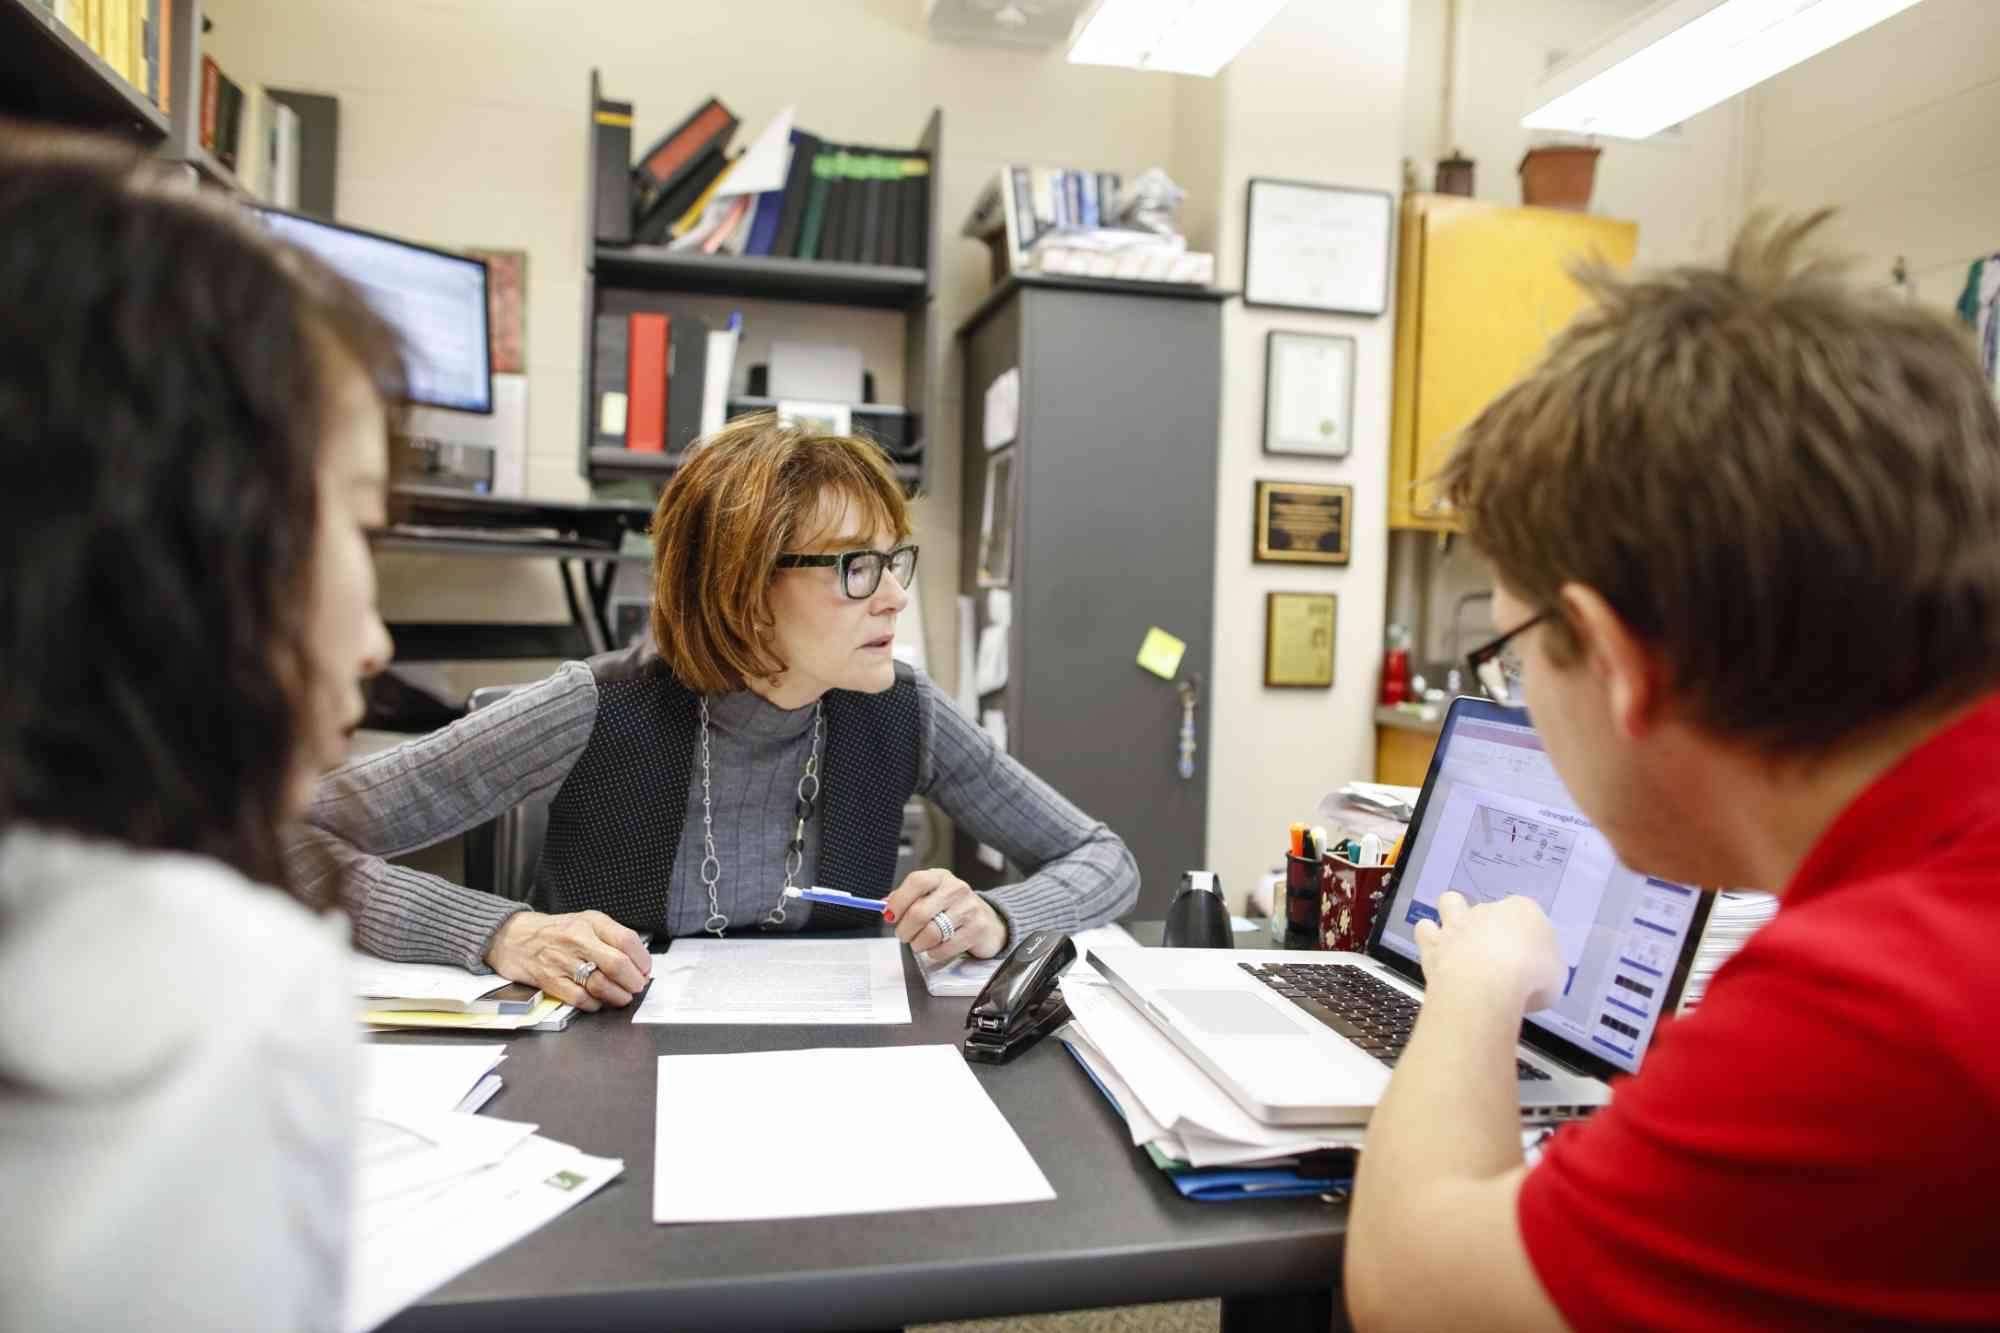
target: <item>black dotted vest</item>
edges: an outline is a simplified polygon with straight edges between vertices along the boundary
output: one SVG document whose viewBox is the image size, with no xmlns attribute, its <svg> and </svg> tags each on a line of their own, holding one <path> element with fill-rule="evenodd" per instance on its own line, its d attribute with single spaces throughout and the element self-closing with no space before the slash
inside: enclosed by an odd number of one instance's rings
<svg viewBox="0 0 2000 1333">
<path fill-rule="evenodd" d="M 682 833 L 698 737 L 698 699 L 654 657 L 621 652 L 591 660 L 598 687 L 597 713 L 589 741 L 552 801 L 533 897 L 537 910 L 556 913 L 596 909 L 637 930 L 666 934 L 668 894 Z M 921 732 L 917 683 L 905 665 L 897 663 L 895 685 L 879 695 L 834 689 L 825 696 L 825 746 L 819 807 L 818 883 L 855 895 L 880 899 L 893 890 L 903 807 L 916 788 Z M 874 914 L 814 903 L 807 930 L 851 929 L 881 923 Z"/>
</svg>

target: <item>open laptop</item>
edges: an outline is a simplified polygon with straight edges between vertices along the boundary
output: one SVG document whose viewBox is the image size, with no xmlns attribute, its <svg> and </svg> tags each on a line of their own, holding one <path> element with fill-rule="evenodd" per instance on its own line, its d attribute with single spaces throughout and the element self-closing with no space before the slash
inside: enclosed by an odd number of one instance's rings
<svg viewBox="0 0 2000 1333">
<path fill-rule="evenodd" d="M 1090 951 L 1090 962 L 1250 1113 L 1271 1124 L 1364 1123 L 1380 1099 L 1422 1000 L 1422 977 L 1413 932 L 1449 888 L 1477 903 L 1518 893 L 1536 899 L 1553 919 L 1569 974 L 1558 1003 L 1524 1018 L 1516 1056 L 1523 1119 L 1545 1122 L 1585 1115 L 1609 1100 L 1612 1075 L 1636 1072 L 1659 1019 L 1676 1006 L 1712 896 L 1625 867 L 1566 792 L 1524 711 L 1462 697 L 1448 711 L 1399 862 L 1388 876 L 1365 953 L 1164 949 Z"/>
</svg>

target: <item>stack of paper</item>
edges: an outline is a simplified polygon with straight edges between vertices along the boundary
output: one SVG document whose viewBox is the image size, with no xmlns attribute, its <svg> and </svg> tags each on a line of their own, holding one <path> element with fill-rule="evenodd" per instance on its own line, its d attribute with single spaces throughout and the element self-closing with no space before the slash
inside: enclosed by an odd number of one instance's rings
<svg viewBox="0 0 2000 1333">
<path fill-rule="evenodd" d="M 1692 962 L 1678 1011 L 1684 1015 L 1697 1007 L 1712 976 L 1754 933 L 1775 916 L 1779 901 L 1770 894 L 1753 891 L 1726 891 L 1718 894 Z"/>
<path fill-rule="evenodd" d="M 422 1097 L 394 1096 L 367 1108 L 358 1142 L 346 1327 L 353 1333 L 374 1328 L 427 1293 L 558 1216 L 622 1172 L 622 1160 L 593 1157 L 533 1134 L 536 1126 L 417 1106 Z"/>
<path fill-rule="evenodd" d="M 1365 1141 L 1365 1125 L 1271 1126 L 1253 1118 L 1100 975 L 1091 970 L 1077 970 L 1065 977 L 1061 987 L 1074 1017 L 1061 1039 L 1125 1120 L 1134 1145 L 1145 1150 L 1185 1197 L 1202 1201 L 1339 1194 L 1352 1177 L 1353 1155 Z M 1539 1129 L 1523 1131 L 1524 1145 L 1542 1136 Z"/>
<path fill-rule="evenodd" d="M 1406 822 L 1412 818 L 1415 805 L 1422 789 L 1415 787 L 1367 782 L 1353 781 L 1340 788 L 1338 794 L 1351 804 Z"/>
<path fill-rule="evenodd" d="M 400 1114 L 479 1110 L 502 1085 L 498 1065 L 506 1059 L 506 1048 L 499 1044 L 455 1045 L 370 1045 L 362 1047 L 362 1115 L 394 1119 Z"/>
<path fill-rule="evenodd" d="M 391 962 L 355 954 L 353 962 L 353 985 L 363 1007 L 363 1020 L 372 1028 L 433 1028 L 562 1031 L 576 1010 L 551 996 L 491 974 L 477 975 L 460 968 L 440 965 Z M 504 998 L 497 994 L 503 990 L 515 993 Z"/>
<path fill-rule="evenodd" d="M 989 959 L 979 959 L 964 954 L 941 964 L 928 964 L 919 954 L 918 963 L 928 992 L 934 996 L 977 996 L 1004 961 L 1005 955 Z M 1082 961 L 1092 949 L 1140 947 L 1137 941 L 1120 925 L 1114 923 L 1075 932 L 1070 936 L 1078 949 L 1078 962 Z"/>
</svg>

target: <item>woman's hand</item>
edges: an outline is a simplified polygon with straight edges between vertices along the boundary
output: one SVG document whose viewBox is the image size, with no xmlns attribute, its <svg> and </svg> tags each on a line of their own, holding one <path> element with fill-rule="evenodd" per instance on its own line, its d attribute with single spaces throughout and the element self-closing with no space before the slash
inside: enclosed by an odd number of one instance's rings
<svg viewBox="0 0 2000 1333">
<path fill-rule="evenodd" d="M 897 938 L 917 949 L 925 960 L 939 963 L 967 953 L 979 958 L 991 958 L 1003 950 L 1007 943 L 1008 927 L 999 914 L 964 882 L 943 869 L 925 869 L 912 872 L 886 900 L 885 920 L 894 924 Z M 938 923 L 938 918 L 947 916 L 952 926 L 948 939 Z"/>
<path fill-rule="evenodd" d="M 496 932 L 485 957 L 492 970 L 510 980 L 534 985 L 583 1011 L 595 1011 L 604 1005 L 625 1006 L 647 985 L 651 959 L 636 933 L 599 911 L 557 915 L 521 911 L 508 918 Z M 573 978 L 579 965 L 586 960 L 597 965 L 581 986 Z"/>
</svg>

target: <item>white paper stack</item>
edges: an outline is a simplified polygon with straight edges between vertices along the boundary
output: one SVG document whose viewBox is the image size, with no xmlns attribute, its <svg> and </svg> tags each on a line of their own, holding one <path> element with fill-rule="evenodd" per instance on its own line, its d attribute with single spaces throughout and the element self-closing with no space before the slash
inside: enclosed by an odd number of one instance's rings
<svg viewBox="0 0 2000 1333">
<path fill-rule="evenodd" d="M 1683 1014 L 1693 1011 L 1698 1005 L 1712 976 L 1754 933 L 1775 916 L 1779 901 L 1770 894 L 1753 891 L 1725 891 L 1718 894 L 1692 961 L 1678 1011 Z"/>
<path fill-rule="evenodd" d="M 622 1172 L 622 1160 L 593 1157 L 535 1134 L 536 1126 L 419 1106 L 425 1097 L 406 1085 L 400 1095 L 377 1099 L 360 1122 L 348 1282 L 347 1328 L 353 1333 L 374 1328 L 427 1293 L 562 1214 Z"/>
<path fill-rule="evenodd" d="M 352 964 L 353 986 L 363 1008 L 363 1020 L 371 1029 L 406 1028 L 438 1028 L 507 1031 L 517 1030 L 562 1031 L 577 1011 L 551 995 L 541 994 L 526 1011 L 500 1013 L 467 1011 L 493 992 L 511 984 L 493 974 L 478 975 L 453 966 L 391 962 L 355 954 Z M 431 1009 L 412 1007 L 429 1002 Z"/>
<path fill-rule="evenodd" d="M 1365 1136 L 1365 1126 L 1271 1126 L 1255 1120 L 1095 971 L 1071 971 L 1061 985 L 1074 1020 L 1062 1035 L 1122 1109 L 1135 1147 L 1155 1146 L 1165 1155 L 1197 1167 L 1243 1165 L 1285 1161 L 1319 1149 L 1359 1148 Z"/>
<path fill-rule="evenodd" d="M 470 1045 L 366 1045 L 361 1049 L 362 1087 L 361 1109 L 364 1116 L 394 1118 L 400 1114 L 421 1114 L 448 1111 L 472 1112 L 482 1106 L 502 1086 L 497 1066 L 506 1059 L 506 1048 L 498 1043 Z"/>
</svg>

